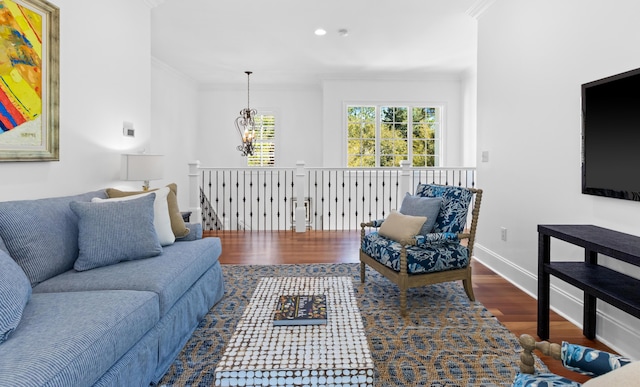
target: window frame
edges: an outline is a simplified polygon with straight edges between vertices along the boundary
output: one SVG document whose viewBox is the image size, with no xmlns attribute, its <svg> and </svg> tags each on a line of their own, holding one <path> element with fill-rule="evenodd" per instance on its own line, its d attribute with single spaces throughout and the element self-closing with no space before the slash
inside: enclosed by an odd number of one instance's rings
<svg viewBox="0 0 640 387">
<path fill-rule="evenodd" d="M 375 168 L 399 168 L 399 166 L 380 166 L 381 156 L 381 129 L 382 121 L 381 112 L 383 107 L 388 108 L 398 107 L 402 108 L 406 108 L 411 111 L 415 108 L 437 108 L 440 110 L 439 117 L 439 122 L 436 132 L 435 139 L 436 139 L 434 155 L 436 159 L 435 167 L 441 167 L 444 163 L 445 136 L 446 130 L 446 103 L 440 102 L 413 102 L 359 101 L 345 101 L 343 104 L 342 113 L 343 117 L 342 122 L 343 129 L 342 132 L 344 148 L 343 154 L 344 164 L 347 168 L 367 168 L 362 166 L 349 167 L 349 118 L 348 109 L 351 107 L 375 107 Z M 407 158 L 413 166 L 413 119 L 407 118 Z"/>
</svg>

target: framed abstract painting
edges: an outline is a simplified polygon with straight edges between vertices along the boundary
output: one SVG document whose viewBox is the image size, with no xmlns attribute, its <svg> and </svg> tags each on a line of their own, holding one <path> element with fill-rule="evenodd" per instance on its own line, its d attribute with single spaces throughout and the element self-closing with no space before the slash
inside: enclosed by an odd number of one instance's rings
<svg viewBox="0 0 640 387">
<path fill-rule="evenodd" d="M 59 161 L 59 8 L 43 0 L 0 0 L 0 161 Z"/>
</svg>

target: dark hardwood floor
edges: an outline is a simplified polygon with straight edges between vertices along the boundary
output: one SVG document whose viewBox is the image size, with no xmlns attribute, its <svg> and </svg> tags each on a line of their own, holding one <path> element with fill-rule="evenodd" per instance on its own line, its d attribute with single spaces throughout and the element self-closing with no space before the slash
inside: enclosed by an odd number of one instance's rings
<svg viewBox="0 0 640 387">
<path fill-rule="evenodd" d="M 222 243 L 222 254 L 219 261 L 223 264 L 285 264 L 340 263 L 359 262 L 359 247 L 360 231 L 312 231 L 304 233 L 298 233 L 287 231 L 267 232 L 261 231 L 220 231 L 206 234 L 219 237 Z M 474 259 L 472 263 L 473 273 L 473 287 L 477 302 L 481 302 L 498 320 L 517 336 L 527 333 L 538 339 L 536 334 L 537 308 L 536 300 Z M 551 310 L 550 315 L 550 341 L 558 343 L 565 341 L 612 352 L 612 350 L 600 342 L 587 339 L 582 334 L 582 330 Z M 566 370 L 559 362 L 537 353 L 553 372 L 580 382 L 587 381 L 588 377 Z"/>
</svg>

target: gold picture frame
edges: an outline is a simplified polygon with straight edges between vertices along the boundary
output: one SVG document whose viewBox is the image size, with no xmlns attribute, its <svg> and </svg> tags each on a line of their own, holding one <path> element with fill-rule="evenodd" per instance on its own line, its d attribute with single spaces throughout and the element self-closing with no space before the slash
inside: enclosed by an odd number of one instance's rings
<svg viewBox="0 0 640 387">
<path fill-rule="evenodd" d="M 59 8 L 44 0 L 0 0 L 0 70 L 0 161 L 59 161 Z"/>
</svg>

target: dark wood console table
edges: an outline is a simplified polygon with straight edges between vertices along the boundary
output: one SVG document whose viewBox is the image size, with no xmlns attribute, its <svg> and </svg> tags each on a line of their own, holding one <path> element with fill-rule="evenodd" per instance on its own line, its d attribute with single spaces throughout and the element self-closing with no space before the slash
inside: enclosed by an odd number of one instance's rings
<svg viewBox="0 0 640 387">
<path fill-rule="evenodd" d="M 538 225 L 538 309 L 537 334 L 542 339 L 549 339 L 549 306 L 550 274 L 584 291 L 583 334 L 590 339 L 594 339 L 596 330 L 596 300 L 600 299 L 640 319 L 640 280 L 634 278 L 598 264 L 598 253 L 623 261 L 636 266 L 640 266 L 640 237 L 627 234 L 591 225 Z M 582 247 L 585 249 L 584 262 L 559 262 L 550 260 L 550 241 L 551 237 Z"/>
</svg>

